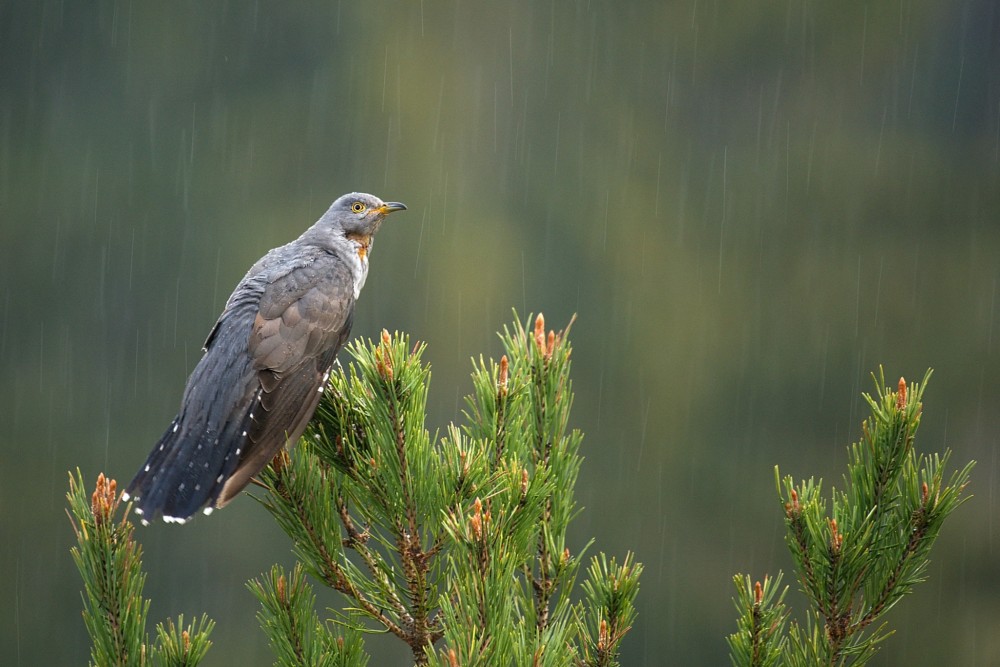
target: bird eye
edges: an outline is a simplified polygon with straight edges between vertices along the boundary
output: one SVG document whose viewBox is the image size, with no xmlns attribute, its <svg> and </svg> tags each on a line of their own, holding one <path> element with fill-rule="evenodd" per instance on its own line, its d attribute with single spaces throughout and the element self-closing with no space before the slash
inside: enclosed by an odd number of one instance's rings
<svg viewBox="0 0 1000 667">
<path fill-rule="evenodd" d="M 363 203 L 359 202 L 354 202 L 351 207 L 351 210 L 356 213 L 360 213 L 364 211 L 366 207 Z"/>
</svg>

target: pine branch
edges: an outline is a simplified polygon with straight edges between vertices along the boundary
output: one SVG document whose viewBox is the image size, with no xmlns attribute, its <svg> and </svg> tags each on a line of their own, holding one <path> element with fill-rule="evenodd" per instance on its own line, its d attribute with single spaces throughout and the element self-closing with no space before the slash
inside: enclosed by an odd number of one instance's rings
<svg viewBox="0 0 1000 667">
<path fill-rule="evenodd" d="M 399 487 L 402 492 L 402 502 L 406 520 L 405 527 L 398 518 L 395 525 L 396 549 L 401 561 L 402 569 L 407 585 L 411 612 L 407 614 L 407 641 L 413 652 L 418 664 L 426 664 L 423 648 L 434 641 L 433 630 L 428 623 L 429 611 L 427 572 L 429 565 L 427 556 L 423 550 L 417 508 L 411 489 L 418 482 L 412 479 L 409 469 L 406 430 L 399 397 L 402 388 L 394 382 L 392 359 L 392 341 L 387 331 L 383 330 L 381 345 L 374 350 L 377 371 L 385 385 L 388 407 L 388 417 L 394 439 L 395 451 L 398 462 Z"/>
<path fill-rule="evenodd" d="M 315 596 L 305 578 L 301 566 L 297 565 L 289 576 L 278 566 L 274 566 L 264 580 L 255 579 L 248 583 L 248 587 L 263 605 L 257 616 L 278 658 L 277 666 L 284 667 L 363 667 L 368 663 L 360 633 L 349 623 L 341 624 L 337 635 L 330 633 L 319 620 L 314 610 Z"/>
<path fill-rule="evenodd" d="M 354 550 L 360 556 L 366 565 L 370 577 L 380 583 L 380 587 L 388 597 L 391 606 L 405 624 L 412 625 L 414 622 L 407 609 L 400 600 L 394 588 L 385 573 L 385 564 L 380 555 L 367 547 L 368 534 L 359 532 L 355 526 L 348 510 L 346 501 L 342 495 L 338 493 L 335 500 L 342 524 L 347 535 L 343 542 L 344 547 Z"/>
<path fill-rule="evenodd" d="M 70 550 L 84 583 L 84 620 L 92 642 L 91 664 L 100 666 L 137 667 L 150 663 L 174 667 L 193 667 L 199 663 L 211 645 L 208 638 L 215 624 L 205 617 L 186 626 L 181 616 L 176 624 L 171 619 L 166 627 L 157 625 L 157 641 L 155 645 L 148 644 L 145 628 L 150 601 L 142 597 L 146 574 L 142 570 L 142 548 L 134 539 L 134 527 L 128 518 L 128 506 L 118 515 L 122 508 L 115 481 L 99 473 L 94 491 L 88 499 L 81 472 L 69 475 L 68 513 L 78 543 Z"/>
<path fill-rule="evenodd" d="M 214 622 L 203 615 L 200 619 L 184 626 L 182 614 L 176 624 L 169 618 L 165 627 L 162 623 L 156 625 L 157 641 L 152 653 L 154 664 L 172 667 L 193 667 L 201 662 L 211 645 L 208 636 L 214 627 Z"/>
<path fill-rule="evenodd" d="M 772 667 L 779 665 L 788 640 L 784 636 L 784 628 L 789 612 L 784 604 L 784 598 L 788 587 L 781 588 L 782 573 L 773 578 L 765 577 L 763 582 L 752 583 L 749 576 L 738 575 L 733 579 L 738 592 L 735 605 L 739 614 L 738 631 L 727 638 L 733 665 L 751 667 Z"/>
<path fill-rule="evenodd" d="M 876 396 L 864 395 L 872 413 L 862 425 L 862 439 L 848 448 L 849 460 L 843 491 L 833 491 L 832 517 L 821 494 L 821 484 L 810 479 L 796 486 L 789 476 L 782 480 L 776 467 L 775 478 L 785 515 L 786 537 L 802 590 L 811 606 L 803 625 L 792 622 L 786 637 L 779 640 L 782 665 L 864 665 L 890 634 L 882 617 L 922 579 L 929 562 L 929 552 L 946 517 L 968 498 L 964 493 L 974 462 L 951 475 L 946 485 L 943 472 L 950 454 L 927 456 L 916 455 L 914 444 L 922 413 L 922 395 L 931 371 L 920 382 L 909 386 L 901 378 L 894 391 L 886 387 L 883 374 L 875 378 Z M 741 613 L 740 632 L 730 638 L 731 657 L 735 665 L 764 664 L 762 656 L 775 654 L 753 650 L 754 606 L 748 603 L 748 594 L 741 592 L 738 604 Z"/>
<path fill-rule="evenodd" d="M 261 482 L 270 492 L 264 503 L 295 542 L 297 552 L 311 572 L 328 586 L 344 594 L 388 630 L 405 641 L 410 639 L 403 627 L 392 619 L 362 591 L 342 561 L 343 553 L 339 546 L 340 541 L 339 532 L 332 526 L 328 516 L 330 505 L 321 499 L 336 495 L 319 463 L 303 451 L 291 456 L 283 452 L 260 475 Z"/>
<path fill-rule="evenodd" d="M 636 616 L 634 602 L 638 592 L 638 580 L 642 570 L 641 564 L 635 563 L 633 555 L 629 552 L 620 567 L 612 557 L 610 564 L 603 554 L 592 559 L 588 578 L 582 585 L 587 611 L 584 615 L 581 631 L 585 639 L 583 646 L 583 660 L 579 663 L 588 667 L 617 667 L 619 648 L 624 637 L 631 628 Z"/>
</svg>

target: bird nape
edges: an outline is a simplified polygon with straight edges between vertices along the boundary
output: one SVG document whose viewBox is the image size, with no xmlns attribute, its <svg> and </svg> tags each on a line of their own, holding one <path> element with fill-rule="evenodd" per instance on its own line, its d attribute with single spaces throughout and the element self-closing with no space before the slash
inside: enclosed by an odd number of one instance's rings
<svg viewBox="0 0 1000 667">
<path fill-rule="evenodd" d="M 235 289 L 204 344 L 204 354 L 187 381 L 180 410 L 122 496 L 132 501 L 144 524 L 161 514 L 165 521 L 183 523 L 203 507 L 206 514 L 232 500 L 281 448 L 298 440 L 316 408 L 338 351 L 349 337 L 355 304 L 366 279 L 373 238 L 387 214 L 407 208 L 402 203 L 384 202 L 371 194 L 351 193 L 338 198 L 323 215 L 296 240 L 270 251 L 253 265 Z"/>
</svg>

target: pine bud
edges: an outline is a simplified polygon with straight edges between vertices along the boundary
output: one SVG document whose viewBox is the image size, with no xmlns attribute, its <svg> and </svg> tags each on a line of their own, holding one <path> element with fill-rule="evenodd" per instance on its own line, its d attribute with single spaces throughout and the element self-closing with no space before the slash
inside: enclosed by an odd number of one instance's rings
<svg viewBox="0 0 1000 667">
<path fill-rule="evenodd" d="M 117 506 L 118 501 L 115 480 L 106 478 L 103 473 L 99 473 L 91 500 L 91 508 L 96 524 L 99 525 L 110 519 Z"/>
<path fill-rule="evenodd" d="M 291 464 L 290 455 L 286 449 L 280 449 L 272 459 L 271 464 L 273 470 L 276 474 L 280 474 Z"/>
<path fill-rule="evenodd" d="M 449 648 L 448 655 L 449 667 L 459 667 L 459 663 L 458 658 L 456 652 L 453 648 Z"/>
<path fill-rule="evenodd" d="M 544 354 L 546 349 L 545 344 L 545 325 L 543 313 L 539 313 L 535 321 L 534 334 L 535 342 L 539 349 Z"/>
<path fill-rule="evenodd" d="M 499 369 L 498 390 L 501 397 L 507 395 L 508 385 L 509 364 L 507 356 L 503 355 L 500 360 Z"/>
<path fill-rule="evenodd" d="M 605 652 L 608 648 L 608 639 L 609 641 L 607 623 L 605 619 L 602 618 L 599 629 L 598 645 L 597 647 L 599 652 Z"/>
<path fill-rule="evenodd" d="M 838 526 L 836 519 L 829 519 L 828 524 L 831 532 L 830 549 L 833 554 L 839 554 L 841 550 L 843 540 L 843 536 L 839 533 Z"/>
<path fill-rule="evenodd" d="M 189 653 L 190 649 L 190 644 L 191 644 L 189 632 L 187 630 L 183 630 L 181 635 L 182 640 L 183 650 L 185 654 Z"/>
<path fill-rule="evenodd" d="M 470 519 L 470 526 L 476 541 L 481 541 L 483 537 L 483 519 L 482 504 L 481 500 L 477 497 L 474 502 L 474 509 L 473 514 Z"/>
<path fill-rule="evenodd" d="M 800 516 L 801 510 L 797 493 L 794 489 L 790 489 L 790 502 L 785 504 L 786 516 L 791 519 L 796 519 Z"/>
<path fill-rule="evenodd" d="M 545 352 L 545 358 L 547 362 L 550 359 L 554 351 L 556 343 L 556 337 L 554 331 L 549 331 L 547 341 L 547 346 Z"/>
<path fill-rule="evenodd" d="M 756 581 L 754 587 L 754 602 L 755 606 L 759 606 L 762 602 L 763 594 L 761 581 Z"/>
<path fill-rule="evenodd" d="M 481 541 L 483 533 L 482 530 L 482 521 L 480 515 L 473 515 L 470 519 L 470 526 L 472 530 L 473 535 L 476 541 Z"/>
<path fill-rule="evenodd" d="M 376 370 L 383 379 L 390 381 L 393 379 L 393 370 L 390 351 L 391 342 L 391 338 L 387 330 L 383 329 L 381 335 L 381 345 L 375 349 Z"/>
<path fill-rule="evenodd" d="M 279 603 L 283 605 L 287 603 L 286 590 L 286 579 L 284 575 L 280 575 L 277 582 L 276 589 L 276 595 Z"/>
<path fill-rule="evenodd" d="M 525 467 L 521 472 L 521 482 L 520 491 L 522 499 L 526 496 L 528 488 L 529 480 L 529 476 L 528 471 Z"/>
<path fill-rule="evenodd" d="M 898 410 L 902 410 L 906 407 L 907 391 L 906 383 L 904 377 L 899 378 L 896 406 Z"/>
<path fill-rule="evenodd" d="M 928 504 L 929 496 L 929 489 L 927 483 L 923 481 L 921 488 L 921 497 L 922 505 L 926 506 Z"/>
</svg>

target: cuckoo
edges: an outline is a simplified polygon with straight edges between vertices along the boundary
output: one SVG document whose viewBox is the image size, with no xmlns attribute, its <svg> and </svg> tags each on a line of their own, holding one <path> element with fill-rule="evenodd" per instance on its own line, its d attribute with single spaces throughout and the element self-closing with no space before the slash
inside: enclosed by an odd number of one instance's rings
<svg viewBox="0 0 1000 667">
<path fill-rule="evenodd" d="M 235 289 L 204 344 L 204 354 L 189 377 L 178 412 L 123 495 L 146 524 L 160 514 L 166 522 L 184 522 L 202 508 L 206 514 L 229 503 L 284 445 L 294 443 L 301 435 L 317 406 L 337 354 L 349 336 L 357 299 L 366 279 L 374 236 L 387 214 L 407 208 L 399 202 L 384 202 L 371 194 L 351 193 L 338 198 L 321 217 L 296 240 L 272 250 L 253 265 Z"/>
</svg>

